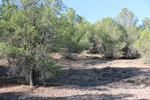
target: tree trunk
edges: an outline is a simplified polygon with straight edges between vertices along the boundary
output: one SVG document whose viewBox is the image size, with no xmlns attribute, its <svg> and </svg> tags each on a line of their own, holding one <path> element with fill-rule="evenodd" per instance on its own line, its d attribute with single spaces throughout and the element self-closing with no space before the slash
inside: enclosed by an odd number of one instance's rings
<svg viewBox="0 0 150 100">
<path fill-rule="evenodd" d="M 30 70 L 30 86 L 35 86 L 34 81 L 34 71 L 33 66 Z"/>
</svg>

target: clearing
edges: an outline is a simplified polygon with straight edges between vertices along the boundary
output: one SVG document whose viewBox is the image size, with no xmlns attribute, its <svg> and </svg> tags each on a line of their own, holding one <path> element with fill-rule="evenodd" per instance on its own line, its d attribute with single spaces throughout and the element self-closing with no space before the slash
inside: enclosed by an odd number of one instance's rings
<svg viewBox="0 0 150 100">
<path fill-rule="evenodd" d="M 60 56 L 58 54 L 53 56 L 58 60 L 54 61 L 62 66 L 62 73 L 58 76 L 52 79 L 48 79 L 48 84 L 45 86 L 41 86 L 31 87 L 27 85 L 22 85 L 22 79 L 13 77 L 7 77 L 6 72 L 8 71 L 9 67 L 8 68 L 7 63 L 5 60 L 1 60 L 0 63 L 0 100 L 55 100 L 108 100 L 112 100 L 139 99 L 146 100 L 150 99 L 150 65 L 148 65 L 144 64 L 137 60 L 117 59 L 119 60 L 104 60 L 100 58 L 102 57 L 98 55 L 82 54 L 76 56 L 76 59 L 72 59 L 59 60 Z"/>
</svg>

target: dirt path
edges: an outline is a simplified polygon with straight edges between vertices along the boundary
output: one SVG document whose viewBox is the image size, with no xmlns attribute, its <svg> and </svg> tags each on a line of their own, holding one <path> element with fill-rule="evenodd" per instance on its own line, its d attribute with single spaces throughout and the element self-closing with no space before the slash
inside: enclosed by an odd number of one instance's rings
<svg viewBox="0 0 150 100">
<path fill-rule="evenodd" d="M 23 85 L 12 85 L 14 86 L 9 85 L 6 87 L 4 86 L 0 87 L 0 100 L 4 99 L 5 100 L 9 99 L 12 100 L 18 99 L 35 100 L 122 100 L 129 99 L 134 100 L 138 99 L 145 100 L 149 100 L 150 98 L 150 69 L 149 65 L 145 65 L 141 63 L 137 60 L 105 60 L 88 58 L 88 59 L 73 60 L 69 60 L 57 61 L 56 62 L 62 65 L 63 65 L 61 75 L 60 75 L 53 79 L 48 80 L 49 86 L 45 87 L 41 86 L 36 88 L 31 91 L 32 87 Z M 3 67 L 3 71 L 5 67 L 3 65 Z M 2 67 L 2 66 L 0 66 L 1 69 Z"/>
</svg>

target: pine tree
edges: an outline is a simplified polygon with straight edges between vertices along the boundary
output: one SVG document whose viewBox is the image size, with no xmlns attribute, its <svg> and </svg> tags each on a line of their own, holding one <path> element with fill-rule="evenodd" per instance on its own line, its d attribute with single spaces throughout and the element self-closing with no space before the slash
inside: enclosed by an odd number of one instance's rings
<svg viewBox="0 0 150 100">
<path fill-rule="evenodd" d="M 15 3 L 11 2 L 7 2 L 2 4 L 1 9 L 1 21 L 0 19 L 1 27 L 0 25 L 1 29 L 0 31 L 2 32 L 1 37 L 0 49 L 1 55 L 2 56 L 8 59 L 8 60 L 11 65 L 12 70 L 16 73 L 20 73 L 27 81 L 31 85 L 36 85 L 36 81 L 42 80 L 47 78 L 49 77 L 53 77 L 60 71 L 60 67 L 55 65 L 53 61 L 53 58 L 49 56 L 49 49 L 52 48 L 56 35 L 60 31 L 56 28 L 59 28 L 59 24 L 55 22 L 58 22 L 60 13 L 63 9 L 63 5 L 61 0 L 19 0 Z"/>
</svg>

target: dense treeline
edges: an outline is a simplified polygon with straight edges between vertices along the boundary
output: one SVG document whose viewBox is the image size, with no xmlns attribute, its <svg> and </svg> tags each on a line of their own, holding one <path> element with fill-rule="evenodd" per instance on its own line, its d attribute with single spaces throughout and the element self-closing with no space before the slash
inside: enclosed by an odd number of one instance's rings
<svg viewBox="0 0 150 100">
<path fill-rule="evenodd" d="M 12 67 L 12 73 L 18 73 L 24 76 L 26 80 L 30 85 L 34 85 L 37 80 L 41 80 L 46 79 L 53 76 L 60 71 L 60 67 L 53 63 L 53 58 L 49 57 L 48 53 L 53 52 L 60 52 L 65 54 L 69 56 L 73 53 L 79 53 L 82 51 L 86 50 L 91 53 L 95 53 L 102 54 L 106 57 L 119 57 L 121 54 L 128 58 L 141 57 L 146 63 L 150 63 L 150 18 L 143 18 L 143 25 L 138 25 L 138 19 L 133 12 L 126 8 L 123 8 L 117 17 L 113 18 L 109 17 L 103 18 L 100 22 L 99 20 L 93 24 L 91 24 L 82 16 L 77 15 L 75 11 L 71 8 L 66 7 L 61 0 L 2 0 L 2 4 L 0 6 L 0 54 L 2 58 L 7 58 L 9 62 Z"/>
</svg>

